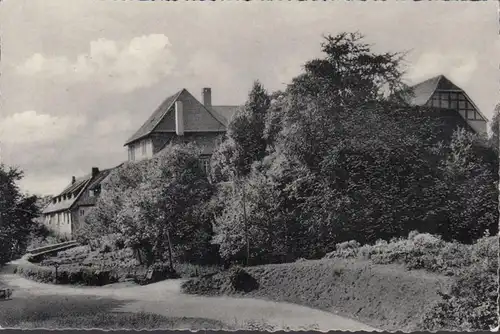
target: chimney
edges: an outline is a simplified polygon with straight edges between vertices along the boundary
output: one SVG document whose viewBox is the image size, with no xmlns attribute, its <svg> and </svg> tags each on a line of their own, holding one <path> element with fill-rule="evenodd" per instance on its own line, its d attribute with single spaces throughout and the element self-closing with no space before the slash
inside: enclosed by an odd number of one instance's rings
<svg viewBox="0 0 500 334">
<path fill-rule="evenodd" d="M 176 101 L 175 104 L 175 122 L 176 134 L 180 136 L 184 135 L 184 123 L 183 106 L 182 101 Z"/>
<path fill-rule="evenodd" d="M 202 96 L 203 104 L 206 106 L 211 107 L 212 105 L 211 92 L 211 88 L 203 88 L 202 92 Z"/>
<path fill-rule="evenodd" d="M 76 181 L 76 180 L 75 176 L 72 176 L 72 183 L 73 185 Z"/>
<path fill-rule="evenodd" d="M 98 175 L 99 171 L 100 170 L 96 167 L 92 167 L 92 178 L 96 177 Z"/>
</svg>

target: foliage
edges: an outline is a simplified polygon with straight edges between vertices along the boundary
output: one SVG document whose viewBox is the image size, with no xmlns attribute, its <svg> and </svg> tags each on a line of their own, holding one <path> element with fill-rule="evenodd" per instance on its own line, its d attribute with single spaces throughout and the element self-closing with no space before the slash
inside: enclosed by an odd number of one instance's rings
<svg viewBox="0 0 500 334">
<path fill-rule="evenodd" d="M 498 232 L 498 158 L 489 142 L 448 122 L 440 110 L 410 106 L 405 102 L 411 93 L 402 81 L 401 54 L 373 52 L 368 44 L 364 43 L 360 34 L 344 34 L 326 37 L 323 45 L 324 57 L 307 62 L 301 75 L 293 79 L 285 91 L 272 94 L 265 114 L 262 138 L 266 141 L 266 155 L 254 160 L 246 177 L 235 184 L 232 195 L 223 197 L 216 221 L 214 243 L 220 246 L 221 257 L 241 262 L 247 236 L 250 244 L 250 263 L 288 262 L 300 258 L 318 258 L 334 250 L 334 245 L 342 241 L 355 240 L 363 244 L 408 235 L 412 230 L 441 235 L 442 242 L 455 240 L 470 244 L 488 230 L 492 233 Z M 231 157 L 237 147 L 231 135 L 216 154 L 224 153 L 226 166 L 231 165 Z M 249 123 L 234 123 L 242 132 L 240 143 L 253 142 L 261 133 L 250 136 Z"/>
<path fill-rule="evenodd" d="M 69 284 L 80 284 L 92 286 L 101 286 L 107 284 L 113 283 L 118 281 L 118 278 L 110 271 L 105 271 L 95 268 L 90 268 L 73 265 L 69 266 L 65 265 L 57 268 L 53 267 L 40 266 L 36 264 L 28 263 L 22 263 L 17 266 L 16 273 L 33 280 L 44 283 Z"/>
<path fill-rule="evenodd" d="M 493 114 L 493 116 L 489 125 L 490 127 L 490 138 L 489 138 L 491 145 L 495 149 L 497 153 L 499 152 L 500 144 L 500 140 L 499 136 L 500 132 L 500 103 L 495 106 L 495 108 Z"/>
<path fill-rule="evenodd" d="M 423 326 L 425 330 L 446 330 L 477 331 L 490 330 L 498 326 L 499 322 L 497 305 L 499 280 L 498 273 L 498 260 L 499 240 L 497 236 L 479 240 L 474 246 L 472 265 L 459 270 L 450 291 L 442 294 L 442 300 L 434 305 L 431 310 L 423 319 Z"/>
<path fill-rule="evenodd" d="M 35 226 L 35 220 L 39 215 L 39 209 L 37 206 L 37 196 L 29 196 L 22 194 L 17 184 L 22 178 L 22 172 L 14 168 L 8 168 L 0 163 L 0 265 L 5 263 L 19 256 L 24 253 L 28 245 L 30 235 L 32 230 Z"/>
<path fill-rule="evenodd" d="M 237 177 L 243 177 L 249 174 L 253 162 L 261 160 L 265 156 L 267 143 L 264 137 L 265 123 L 265 118 L 271 102 L 269 95 L 260 83 L 256 80 L 249 94 L 248 100 L 243 108 L 237 112 L 231 121 L 228 127 L 226 138 L 216 150 L 213 154 L 211 164 L 212 178 L 217 181 L 227 181 Z"/>
<path fill-rule="evenodd" d="M 103 237 L 109 239 L 112 235 L 117 239 L 107 246 L 107 250 L 123 247 L 130 247 L 136 251 L 140 261 L 148 265 L 158 261 L 162 262 L 168 260 L 172 263 L 174 259 L 186 261 L 206 261 L 206 255 L 212 254 L 210 245 L 212 216 L 210 213 L 208 203 L 213 193 L 213 187 L 200 167 L 198 154 L 195 148 L 190 146 L 169 146 L 160 154 L 152 159 L 136 163 L 127 164 L 110 174 L 94 211 L 89 215 L 86 223 L 79 234 L 79 238 L 92 244 L 92 239 L 99 241 L 100 245 L 92 245 L 101 247 L 104 241 Z"/>
</svg>

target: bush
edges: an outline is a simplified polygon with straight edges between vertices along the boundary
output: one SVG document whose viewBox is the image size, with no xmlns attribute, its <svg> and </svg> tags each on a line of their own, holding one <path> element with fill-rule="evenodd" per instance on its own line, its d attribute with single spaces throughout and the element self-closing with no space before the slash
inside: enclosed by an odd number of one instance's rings
<svg viewBox="0 0 500 334">
<path fill-rule="evenodd" d="M 432 307 L 431 311 L 424 317 L 423 326 L 425 330 L 446 330 L 475 331 L 490 330 L 498 325 L 497 302 L 499 281 L 498 272 L 498 260 L 499 240 L 497 236 L 479 239 L 472 247 L 469 265 L 455 270 L 456 279 L 449 292 L 441 293 L 443 299 Z"/>
<path fill-rule="evenodd" d="M 338 244 L 335 247 L 335 251 L 327 254 L 324 258 L 357 258 L 371 261 L 378 264 L 383 264 L 398 263 L 403 264 L 409 269 L 424 269 L 433 272 L 438 272 L 453 276 L 455 270 L 470 265 L 473 261 L 474 256 L 471 255 L 471 246 L 462 244 L 455 242 L 445 242 L 440 237 L 426 233 L 419 233 L 416 231 L 411 231 L 407 239 L 401 238 L 394 238 L 389 242 L 383 240 L 379 240 L 373 245 L 366 245 L 360 246 L 356 241 L 351 241 Z M 476 258 L 480 259 L 489 258 L 494 259 L 493 254 L 487 253 L 491 248 L 491 245 L 487 244 L 493 242 L 481 239 L 475 246 L 476 252 Z"/>
<path fill-rule="evenodd" d="M 327 253 L 325 257 L 328 258 L 336 258 L 334 257 L 343 258 L 347 258 L 358 257 L 359 253 L 360 243 L 354 240 L 350 240 L 352 241 L 348 241 L 340 243 L 335 245 L 335 249 L 333 252 Z"/>
<path fill-rule="evenodd" d="M 27 264 L 21 264 L 17 267 L 16 272 L 26 278 L 43 283 L 68 284 L 79 284 L 91 286 L 100 286 L 117 282 L 118 280 L 115 274 L 108 270 L 101 270 L 97 268 L 88 268 L 72 265 L 63 265 L 57 268 L 57 277 L 56 275 L 56 267 L 48 267 L 25 263 Z"/>
<path fill-rule="evenodd" d="M 237 292 L 245 292 L 247 293 L 254 290 L 258 288 L 258 283 L 254 277 L 253 277 L 247 272 L 240 267 L 234 267 L 229 270 L 228 276 L 228 280 L 229 286 L 225 287 Z"/>
<path fill-rule="evenodd" d="M 202 276 L 201 277 L 192 279 L 183 283 L 181 287 L 182 291 L 189 294 L 213 295 L 237 293 L 240 292 L 247 293 L 252 291 L 258 289 L 259 285 L 256 279 L 246 271 L 240 267 L 236 266 L 225 272 L 215 273 Z"/>
</svg>

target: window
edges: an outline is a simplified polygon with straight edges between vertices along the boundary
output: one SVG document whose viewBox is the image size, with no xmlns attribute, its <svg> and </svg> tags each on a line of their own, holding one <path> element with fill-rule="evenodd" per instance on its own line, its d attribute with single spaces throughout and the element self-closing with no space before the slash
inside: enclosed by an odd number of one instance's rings
<svg viewBox="0 0 500 334">
<path fill-rule="evenodd" d="M 89 191 L 89 197 L 94 197 L 94 190 L 92 189 L 90 190 Z"/>
<path fill-rule="evenodd" d="M 129 160 L 131 161 L 135 161 L 135 149 L 134 145 L 131 145 L 129 148 Z"/>
<path fill-rule="evenodd" d="M 210 166 L 210 162 L 209 157 L 204 157 L 200 159 L 201 167 L 205 173 L 209 173 Z"/>
<path fill-rule="evenodd" d="M 443 108 L 449 108 L 449 99 L 450 97 L 448 93 L 440 93 L 440 107 Z"/>
<path fill-rule="evenodd" d="M 142 155 L 146 155 L 146 140 L 144 140 L 142 141 L 141 142 Z"/>
<path fill-rule="evenodd" d="M 84 209 L 80 209 L 79 213 L 80 211 L 80 216 L 83 216 L 85 213 Z"/>
</svg>

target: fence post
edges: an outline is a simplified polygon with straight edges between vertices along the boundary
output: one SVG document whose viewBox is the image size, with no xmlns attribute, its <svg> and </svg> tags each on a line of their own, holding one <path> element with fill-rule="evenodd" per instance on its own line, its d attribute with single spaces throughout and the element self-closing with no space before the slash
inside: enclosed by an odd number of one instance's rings
<svg viewBox="0 0 500 334">
<path fill-rule="evenodd" d="M 58 264 L 57 263 L 53 266 L 55 266 L 55 271 L 54 284 L 57 284 L 58 268 Z"/>
</svg>

